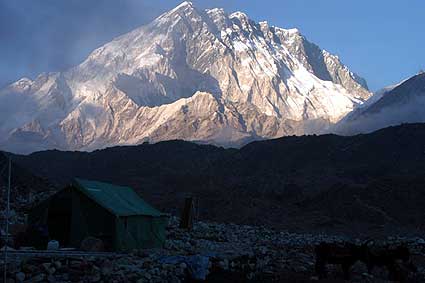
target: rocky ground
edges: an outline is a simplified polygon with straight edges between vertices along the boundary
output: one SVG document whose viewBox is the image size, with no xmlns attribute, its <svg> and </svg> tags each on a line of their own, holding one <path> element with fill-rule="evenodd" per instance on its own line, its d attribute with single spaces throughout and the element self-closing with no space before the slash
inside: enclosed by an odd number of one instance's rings
<svg viewBox="0 0 425 283">
<path fill-rule="evenodd" d="M 41 201 L 46 199 L 55 192 L 53 188 L 45 191 L 29 194 L 27 190 L 22 189 L 22 187 L 12 187 L 11 192 L 10 198 L 11 200 L 10 204 L 9 223 L 19 225 L 25 223 L 26 219 L 24 212 L 34 203 L 38 203 Z M 5 234 L 5 226 L 7 215 L 7 187 L 0 184 L 0 241 L 4 240 Z"/>
<path fill-rule="evenodd" d="M 315 257 L 313 249 L 315 244 L 325 241 L 330 242 L 357 241 L 352 239 L 322 235 L 294 234 L 257 227 L 238 225 L 197 222 L 191 231 L 178 229 L 178 218 L 170 218 L 167 241 L 163 249 L 147 250 L 136 250 L 127 254 L 119 254 L 67 256 L 18 256 L 10 251 L 9 258 L 9 282 L 167 282 L 314 282 L 344 282 L 339 268 L 329 266 L 329 279 L 320 281 L 314 274 Z M 386 243 L 406 243 L 415 255 L 414 259 L 419 271 L 409 277 L 411 282 L 425 282 L 425 240 L 420 238 L 385 238 Z M 360 262 L 353 267 L 352 282 L 387 282 L 385 270 L 377 268 L 373 274 L 368 274 Z"/>
</svg>

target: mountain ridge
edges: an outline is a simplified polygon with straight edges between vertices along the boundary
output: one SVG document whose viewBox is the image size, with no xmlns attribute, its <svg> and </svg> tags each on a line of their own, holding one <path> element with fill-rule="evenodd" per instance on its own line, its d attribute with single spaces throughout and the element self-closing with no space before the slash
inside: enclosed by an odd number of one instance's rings
<svg viewBox="0 0 425 283">
<path fill-rule="evenodd" d="M 239 149 L 226 149 L 210 145 L 203 145 L 182 141 L 166 141 L 154 144 L 144 144 L 136 146 L 121 146 L 90 152 L 64 152 L 53 150 L 34 153 L 28 156 L 11 155 L 14 162 L 37 175 L 48 179 L 59 187 L 66 185 L 75 177 L 98 180 L 133 187 L 146 199 L 164 211 L 178 215 L 186 195 L 199 196 L 201 218 L 210 220 L 274 226 L 282 228 L 309 231 L 338 231 L 358 233 L 389 232 L 408 230 L 419 232 L 424 230 L 422 210 L 425 203 L 424 179 L 425 161 L 423 146 L 425 139 L 425 124 L 407 124 L 386 128 L 373 133 L 346 137 L 332 134 L 316 136 L 286 137 L 270 140 L 253 142 Z M 397 221 L 390 222 L 375 211 L 383 211 Z"/>
<path fill-rule="evenodd" d="M 376 94 L 369 99 L 363 106 L 358 108 L 347 116 L 336 125 L 335 132 L 343 134 L 354 134 L 371 132 L 378 129 L 390 126 L 395 126 L 404 123 L 421 123 L 425 122 L 425 115 L 422 110 L 425 104 L 425 73 L 419 73 L 407 79 L 406 79 L 395 85 L 388 87 L 387 90 Z"/>
<path fill-rule="evenodd" d="M 0 105 L 4 105 L 0 125 L 0 147 L 17 152 L 28 152 L 51 148 L 78 150 L 92 150 L 109 146 L 175 139 L 196 140 L 225 145 L 237 145 L 250 140 L 316 132 L 320 132 L 339 120 L 370 97 L 366 82 L 343 65 L 338 58 L 309 41 L 296 30 L 287 30 L 269 25 L 265 22 L 257 23 L 241 12 L 227 14 L 221 9 L 198 10 L 191 2 L 186 2 L 163 14 L 150 23 L 118 37 L 93 51 L 81 64 L 61 73 L 43 73 L 34 80 L 22 79 L 0 91 Z"/>
</svg>

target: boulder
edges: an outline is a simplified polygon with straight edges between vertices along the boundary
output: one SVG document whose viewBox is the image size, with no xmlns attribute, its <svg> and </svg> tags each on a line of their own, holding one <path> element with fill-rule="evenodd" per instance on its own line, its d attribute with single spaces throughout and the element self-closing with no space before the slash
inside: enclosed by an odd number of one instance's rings
<svg viewBox="0 0 425 283">
<path fill-rule="evenodd" d="M 93 237 L 86 237 L 81 243 L 80 249 L 83 251 L 92 252 L 104 252 L 104 245 L 103 241 L 97 238 Z"/>
<path fill-rule="evenodd" d="M 60 244 L 59 246 L 59 242 L 55 240 L 52 240 L 48 242 L 47 246 L 47 250 L 51 251 L 55 251 L 59 250 Z"/>
<path fill-rule="evenodd" d="M 17 272 L 19 273 L 16 273 L 15 277 L 15 281 L 18 283 L 24 282 L 26 276 L 25 273 L 21 272 Z"/>
</svg>

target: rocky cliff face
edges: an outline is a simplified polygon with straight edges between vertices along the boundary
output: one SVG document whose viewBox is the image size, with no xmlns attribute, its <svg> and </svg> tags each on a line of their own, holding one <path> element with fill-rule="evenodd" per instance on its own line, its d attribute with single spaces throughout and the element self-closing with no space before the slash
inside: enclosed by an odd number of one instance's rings
<svg viewBox="0 0 425 283">
<path fill-rule="evenodd" d="M 113 145 L 130 144 L 171 139 L 181 139 L 208 142 L 224 145 L 236 145 L 253 139 L 277 137 L 287 135 L 320 132 L 339 120 L 370 96 L 365 81 L 350 71 L 339 59 L 309 42 L 295 29 L 288 30 L 270 26 L 266 22 L 256 23 L 241 11 L 228 15 L 221 9 L 199 10 L 189 2 L 185 2 L 174 9 L 160 16 L 152 22 L 118 38 L 93 51 L 83 63 L 65 72 L 42 74 L 34 80 L 22 79 L 0 91 L 0 145 L 8 150 L 24 152 L 50 148 L 81 150 L 90 150 Z"/>
</svg>

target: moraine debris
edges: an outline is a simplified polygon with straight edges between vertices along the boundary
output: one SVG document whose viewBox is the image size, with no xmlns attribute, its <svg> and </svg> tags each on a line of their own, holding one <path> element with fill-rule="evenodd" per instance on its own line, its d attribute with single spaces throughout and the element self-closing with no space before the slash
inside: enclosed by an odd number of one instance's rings
<svg viewBox="0 0 425 283">
<path fill-rule="evenodd" d="M 199 282 L 292 282 L 296 280 L 303 282 L 320 282 L 315 272 L 315 247 L 323 243 L 343 243 L 348 242 L 360 245 L 362 241 L 347 238 L 320 234 L 297 234 L 255 226 L 215 223 L 195 222 L 192 230 L 181 229 L 179 218 L 171 217 L 166 231 L 167 239 L 163 249 L 140 249 L 125 253 L 96 253 L 72 251 L 55 251 L 50 255 L 43 256 L 34 251 L 20 254 L 10 252 L 9 278 L 15 282 L 175 282 L 190 282 L 195 279 Z M 388 282 L 386 270 L 378 266 L 369 274 L 365 264 L 358 262 L 351 269 L 351 282 Z M 393 247 L 405 242 L 413 256 L 424 259 L 425 240 L 418 238 L 387 238 L 384 243 Z M 409 282 L 425 282 L 425 267 L 418 265 L 418 273 L 409 273 Z M 343 275 L 339 267 L 328 266 L 328 279 L 343 280 Z"/>
</svg>

